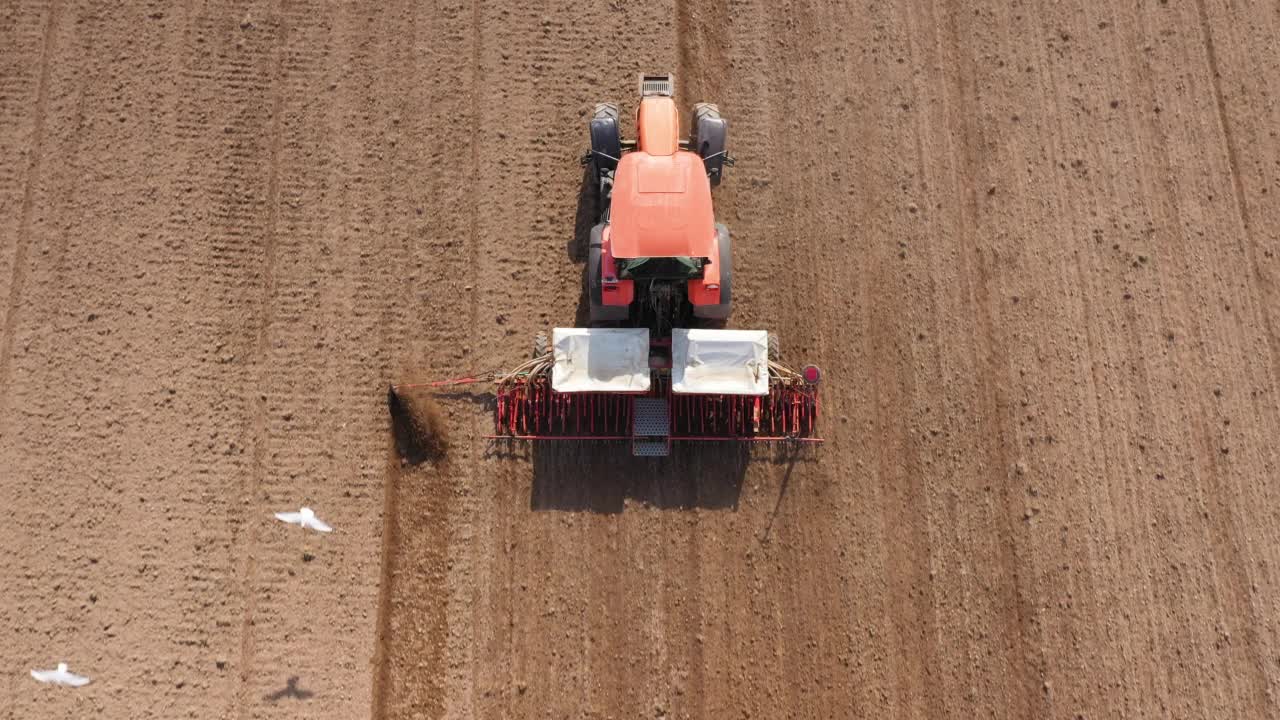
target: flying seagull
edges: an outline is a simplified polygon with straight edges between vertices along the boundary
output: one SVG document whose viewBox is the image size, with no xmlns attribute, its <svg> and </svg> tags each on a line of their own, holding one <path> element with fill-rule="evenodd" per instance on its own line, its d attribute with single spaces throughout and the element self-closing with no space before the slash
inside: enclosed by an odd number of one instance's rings
<svg viewBox="0 0 1280 720">
<path fill-rule="evenodd" d="M 278 512 L 274 514 L 276 518 L 287 523 L 294 524 L 321 532 L 331 532 L 333 528 L 315 516 L 314 512 L 309 507 L 302 507 L 299 512 Z"/>
<path fill-rule="evenodd" d="M 55 670 L 31 670 L 31 676 L 40 682 L 73 687 L 80 687 L 90 683 L 90 678 L 70 672 L 66 663 L 59 662 Z"/>
</svg>

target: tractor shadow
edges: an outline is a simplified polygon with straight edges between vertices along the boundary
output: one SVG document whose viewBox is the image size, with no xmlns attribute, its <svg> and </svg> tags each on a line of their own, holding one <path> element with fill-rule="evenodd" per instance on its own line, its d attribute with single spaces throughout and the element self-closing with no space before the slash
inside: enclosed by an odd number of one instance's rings
<svg viewBox="0 0 1280 720">
<path fill-rule="evenodd" d="M 585 263 L 588 258 L 588 249 L 591 231 L 600 216 L 595 181 L 589 166 L 584 166 L 578 196 L 578 201 L 573 235 L 566 244 L 566 254 L 572 263 Z"/>
<path fill-rule="evenodd" d="M 693 509 L 736 510 L 747 468 L 752 460 L 751 448 L 742 443 L 675 443 L 667 458 L 640 458 L 632 456 L 629 442 L 534 442 L 532 449 L 533 478 L 530 506 L 533 511 L 592 512 L 606 514 L 621 513 L 629 501 L 660 509 L 683 510 Z"/>
<path fill-rule="evenodd" d="M 588 166 L 584 168 L 578 196 L 578 202 L 573 235 L 566 245 L 566 252 L 570 261 L 582 265 L 582 279 L 579 285 L 580 289 L 579 300 L 576 308 L 573 327 L 590 327 L 590 307 L 586 289 L 587 285 L 588 255 L 591 233 L 599 217 L 599 208 L 594 178 Z"/>
<path fill-rule="evenodd" d="M 591 327 L 590 312 L 590 304 L 586 289 L 586 280 L 587 267 L 584 263 L 582 281 L 580 284 L 580 291 L 579 300 L 575 311 L 573 327 L 584 328 Z"/>
</svg>

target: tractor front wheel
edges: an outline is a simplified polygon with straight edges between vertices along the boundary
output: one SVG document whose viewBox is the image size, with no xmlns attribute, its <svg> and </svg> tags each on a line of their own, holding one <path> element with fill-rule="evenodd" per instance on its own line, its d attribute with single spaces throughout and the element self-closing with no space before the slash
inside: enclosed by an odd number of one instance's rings
<svg viewBox="0 0 1280 720">
<path fill-rule="evenodd" d="M 596 184 L 598 207 L 602 213 L 607 205 L 611 194 L 614 173 L 622 154 L 618 106 L 612 103 L 599 103 L 594 107 L 590 121 L 591 167 Z"/>
<path fill-rule="evenodd" d="M 726 159 L 728 122 L 720 115 L 718 107 L 711 103 L 698 103 L 694 106 L 691 139 L 693 149 L 703 158 L 704 164 L 711 186 L 715 187 L 720 184 Z"/>
</svg>

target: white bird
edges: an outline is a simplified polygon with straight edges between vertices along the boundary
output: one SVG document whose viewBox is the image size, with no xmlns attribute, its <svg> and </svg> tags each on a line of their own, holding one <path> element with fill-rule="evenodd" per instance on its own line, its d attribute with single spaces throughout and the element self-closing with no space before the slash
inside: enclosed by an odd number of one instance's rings
<svg viewBox="0 0 1280 720">
<path fill-rule="evenodd" d="M 309 507 L 302 507 L 299 512 L 278 512 L 274 514 L 276 518 L 287 523 L 294 524 L 321 532 L 331 532 L 333 528 L 315 516 L 314 512 Z"/>
<path fill-rule="evenodd" d="M 55 670 L 31 670 L 31 676 L 40 682 L 73 687 L 80 687 L 90 683 L 90 678 L 70 672 L 66 663 L 59 662 Z"/>
</svg>

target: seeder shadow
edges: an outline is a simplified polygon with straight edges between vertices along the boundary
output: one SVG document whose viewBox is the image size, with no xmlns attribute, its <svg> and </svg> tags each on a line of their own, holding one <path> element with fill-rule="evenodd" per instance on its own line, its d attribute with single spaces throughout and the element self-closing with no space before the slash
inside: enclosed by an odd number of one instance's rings
<svg viewBox="0 0 1280 720">
<path fill-rule="evenodd" d="M 746 470 L 753 453 L 744 443 L 674 443 L 669 456 L 664 458 L 632 457 L 629 442 L 608 442 L 539 442 L 532 446 L 533 479 L 530 506 L 533 511 L 553 511 L 619 513 L 625 509 L 628 500 L 661 509 L 685 510 L 689 509 L 736 510 Z"/>
</svg>

